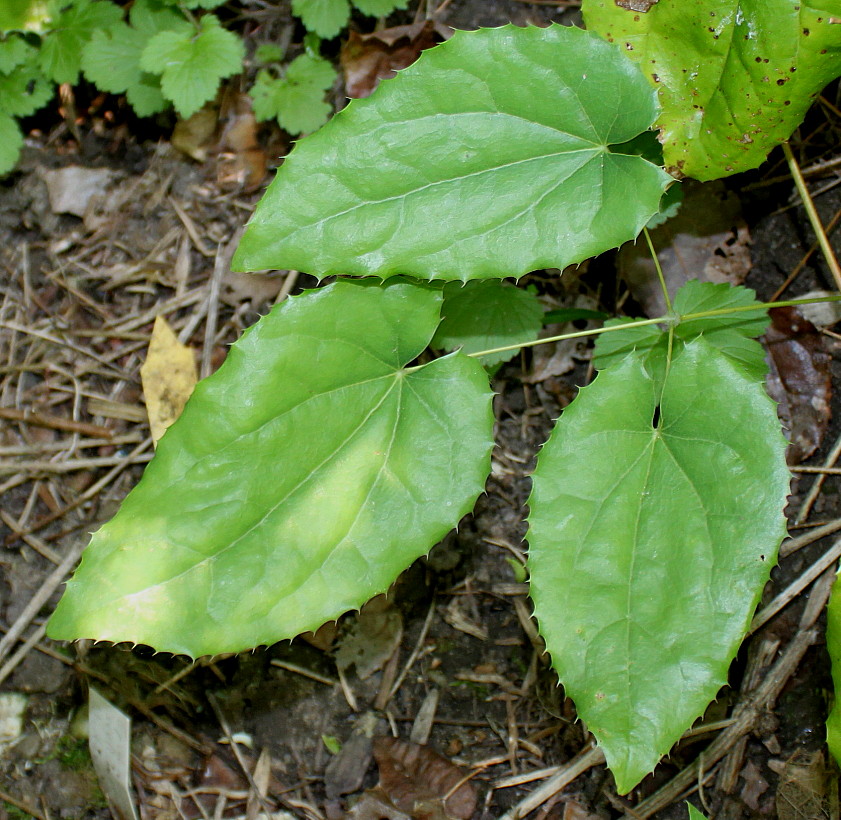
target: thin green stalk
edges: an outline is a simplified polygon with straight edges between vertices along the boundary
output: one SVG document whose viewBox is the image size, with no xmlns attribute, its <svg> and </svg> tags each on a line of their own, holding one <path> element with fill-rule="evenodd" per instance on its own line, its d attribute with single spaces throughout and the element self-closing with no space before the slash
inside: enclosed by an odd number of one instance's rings
<svg viewBox="0 0 841 820">
<path fill-rule="evenodd" d="M 674 325 L 675 314 L 671 314 L 651 319 L 634 321 L 609 326 L 573 332 L 466 354 L 467 356 L 475 358 L 497 353 L 517 350 L 528 347 L 532 347 L 547 343 L 598 335 L 628 328 L 659 324 Z M 686 321 L 703 318 L 708 318 L 746 312 L 754 312 L 773 308 L 841 301 L 841 293 L 814 298 L 796 299 L 762 303 L 746 306 L 731 307 L 685 314 L 678 317 L 679 321 Z"/>
<path fill-rule="evenodd" d="M 801 172 L 798 164 L 787 141 L 783 142 L 782 146 L 790 172 L 794 180 L 809 219 L 816 234 L 824 256 L 829 267 L 838 289 L 841 290 L 841 268 L 831 246 Z"/>
<path fill-rule="evenodd" d="M 644 227 L 643 230 L 649 249 L 652 258 L 655 266 L 668 312 L 672 314 L 672 305 L 661 266 L 649 232 L 647 227 Z"/>
</svg>

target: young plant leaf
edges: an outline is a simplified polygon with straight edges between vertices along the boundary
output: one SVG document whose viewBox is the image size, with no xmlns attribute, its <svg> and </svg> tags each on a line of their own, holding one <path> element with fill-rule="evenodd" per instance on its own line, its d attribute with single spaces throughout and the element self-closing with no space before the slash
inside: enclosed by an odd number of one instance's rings
<svg viewBox="0 0 841 820">
<path fill-rule="evenodd" d="M 726 682 L 728 666 L 738 649 L 785 532 L 784 508 L 790 478 L 785 461 L 785 446 L 773 404 L 759 384 L 701 336 L 676 351 L 664 380 L 651 377 L 639 352 L 600 373 L 564 412 L 538 460 L 530 502 L 529 566 L 536 617 L 562 684 L 602 748 L 621 794 L 633 788 L 658 762 Z"/>
<path fill-rule="evenodd" d="M 200 383 L 180 417 L 160 440 L 157 455 L 114 519 L 95 534 L 49 625 L 50 635 L 66 639 L 84 637 L 146 643 L 157 649 L 194 656 L 241 650 L 312 630 L 385 590 L 401 570 L 430 548 L 472 508 L 489 472 L 493 421 L 488 380 L 480 364 L 458 352 L 423 366 L 406 367 L 428 344 L 440 319 L 441 291 L 401 280 L 387 285 L 343 281 L 282 303 L 242 337 L 217 373 Z"/>
<path fill-rule="evenodd" d="M 54 10 L 54 4 L 43 0 L 4 0 L 0 5 L 0 33 L 15 31 L 28 31 L 41 33 L 49 21 Z"/>
<path fill-rule="evenodd" d="M 46 79 L 38 67 L 33 63 L 27 63 L 17 67 L 7 74 L 0 73 L 0 109 L 3 113 L 18 117 L 30 115 L 45 105 L 52 97 L 54 85 Z"/>
<path fill-rule="evenodd" d="M 215 96 L 221 79 L 240 72 L 245 52 L 242 40 L 234 33 L 222 28 L 218 18 L 207 13 L 200 19 L 200 32 L 184 31 L 162 31 L 151 38 L 143 50 L 140 60 L 140 67 L 145 71 L 155 74 L 161 74 L 161 86 L 164 96 L 173 102 L 175 108 L 184 119 L 189 117 Z"/>
<path fill-rule="evenodd" d="M 841 581 L 836 577 L 827 609 L 827 628 L 826 632 L 827 648 L 831 659 L 834 694 L 834 702 L 826 723 L 827 744 L 830 752 L 837 763 L 841 764 Z"/>
<path fill-rule="evenodd" d="M 329 39 L 336 36 L 347 25 L 350 15 L 350 5 L 348 0 L 292 0 L 292 10 L 295 15 L 300 17 L 307 29 L 322 38 Z"/>
<path fill-rule="evenodd" d="M 283 77 L 276 78 L 267 70 L 261 70 L 250 93 L 254 103 L 255 116 L 259 122 L 276 118 L 281 127 L 295 135 L 313 131 L 325 123 L 333 109 L 324 98 L 325 91 L 331 87 L 336 77 L 336 72 L 329 61 L 303 53 L 293 60 L 287 67 Z"/>
<path fill-rule="evenodd" d="M 0 73 L 8 74 L 17 67 L 27 62 L 32 62 L 37 53 L 37 49 L 30 45 L 20 36 L 13 35 L 4 40 L 0 41 Z"/>
<path fill-rule="evenodd" d="M 149 116 L 162 110 L 169 104 L 162 94 L 159 75 L 144 71 L 141 67 L 141 56 L 150 39 L 160 32 L 169 31 L 190 37 L 193 28 L 183 16 L 168 8 L 156 8 L 147 0 L 139 0 L 132 7 L 130 14 L 131 25 L 121 22 L 107 29 L 94 32 L 82 54 L 82 68 L 86 77 L 99 88 L 110 93 L 125 93 L 128 101 L 138 116 Z"/>
<path fill-rule="evenodd" d="M 612 0 L 584 0 L 583 9 L 588 27 L 624 48 L 629 57 L 639 63 L 652 83 L 659 88 L 662 112 L 658 122 L 667 167 L 675 173 L 708 180 L 757 167 L 776 144 L 788 138 L 823 87 L 841 73 L 841 26 L 832 24 L 839 11 L 836 0 L 818 0 L 808 3 L 776 0 L 664 0 L 651 7 L 647 13 L 636 13 L 616 5 Z"/>
<path fill-rule="evenodd" d="M 765 331 L 770 321 L 765 310 L 759 308 L 720 316 L 681 321 L 675 327 L 675 343 L 688 342 L 702 334 L 708 343 L 717 348 L 756 381 L 763 382 L 768 370 L 762 347 L 752 340 Z M 600 335 L 596 343 L 594 361 L 597 370 L 610 367 L 634 350 L 646 355 L 650 373 L 655 358 L 659 359 L 657 366 L 662 369 L 667 348 L 664 336 L 657 328 L 649 325 L 641 328 L 630 328 Z M 704 312 L 749 307 L 756 304 L 754 291 L 743 287 L 732 287 L 724 283 L 716 284 L 692 280 L 680 289 L 674 298 L 673 309 L 678 316 Z M 605 325 L 624 324 L 627 320 L 613 319 Z"/>
<path fill-rule="evenodd" d="M 42 39 L 39 55 L 39 63 L 42 70 L 47 77 L 57 83 L 77 84 L 81 67 L 81 56 L 85 46 L 95 31 L 111 27 L 122 19 L 122 11 L 116 3 L 85 0 L 77 0 L 50 23 L 50 30 Z"/>
<path fill-rule="evenodd" d="M 637 68 L 617 49 L 584 30 L 558 26 L 543 29 L 508 27 L 456 33 L 449 41 L 424 52 L 419 61 L 382 84 L 370 98 L 353 101 L 317 133 L 297 144 L 258 206 L 233 261 L 237 270 L 295 268 L 319 276 L 334 274 L 389 276 L 402 273 L 425 279 L 476 279 L 518 276 L 538 267 L 564 267 L 633 238 L 658 209 L 661 194 L 671 177 L 641 157 L 613 153 L 610 146 L 622 144 L 649 127 L 657 112 L 654 94 Z"/>
<path fill-rule="evenodd" d="M 432 347 L 447 350 L 461 349 L 466 354 L 536 339 L 542 326 L 543 308 L 534 294 L 506 283 L 492 280 L 462 284 L 455 281 L 444 286 L 444 300 L 441 323 L 432 340 Z M 481 357 L 482 363 L 488 368 L 512 358 L 519 352 L 515 349 Z"/>
<path fill-rule="evenodd" d="M 406 8 L 407 0 L 353 0 L 355 6 L 364 14 L 376 17 L 382 17 L 386 16 L 396 9 L 401 9 Z"/>
<path fill-rule="evenodd" d="M 13 169 L 18 160 L 23 143 L 23 135 L 14 117 L 0 111 L 0 175 L 6 174 Z"/>
</svg>

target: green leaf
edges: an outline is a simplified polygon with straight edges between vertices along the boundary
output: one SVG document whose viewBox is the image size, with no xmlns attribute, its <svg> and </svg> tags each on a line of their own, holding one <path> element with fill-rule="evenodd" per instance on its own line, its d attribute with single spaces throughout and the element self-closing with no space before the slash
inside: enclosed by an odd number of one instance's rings
<svg viewBox="0 0 841 820">
<path fill-rule="evenodd" d="M 217 373 L 199 384 L 180 418 L 165 434 L 139 485 L 129 494 L 116 517 L 95 534 L 49 625 L 50 635 L 63 639 L 85 637 L 146 643 L 160 650 L 195 656 L 235 651 L 291 637 L 318 626 L 386 590 L 397 574 L 429 549 L 471 509 L 489 473 L 493 423 L 489 383 L 481 365 L 458 352 L 423 366 L 405 367 L 425 349 L 438 325 L 442 296 L 437 289 L 401 281 L 387 285 L 341 281 L 282 303 L 242 337 Z"/>
<path fill-rule="evenodd" d="M 449 283 L 444 288 L 444 305 L 442 309 L 442 321 L 432 340 L 432 347 L 447 350 L 462 349 L 464 353 L 472 353 L 536 339 L 542 326 L 543 308 L 535 295 L 512 285 L 492 280 L 462 284 L 457 282 Z M 516 349 L 481 357 L 482 364 L 489 367 L 513 358 L 520 350 Z"/>
<path fill-rule="evenodd" d="M 425 279 L 468 279 L 512 277 L 541 267 L 565 267 L 634 237 L 657 209 L 669 176 L 640 157 L 615 154 L 608 149 L 647 129 L 656 115 L 655 96 L 638 70 L 617 49 L 585 31 L 569 27 L 525 28 L 509 27 L 456 33 L 449 41 L 425 52 L 417 63 L 382 84 L 371 98 L 353 101 L 317 133 L 297 144 L 257 208 L 233 261 L 237 270 L 292 268 L 320 276 L 335 274 L 392 276 L 403 272 Z"/>
<path fill-rule="evenodd" d="M 353 0 L 353 4 L 363 13 L 370 16 L 378 17 L 382 17 L 386 16 L 396 9 L 404 9 L 407 5 L 407 0 Z"/>
<path fill-rule="evenodd" d="M 130 17 L 131 25 L 120 22 L 106 30 L 94 32 L 82 55 L 82 67 L 86 77 L 100 89 L 112 93 L 126 93 L 128 101 L 139 116 L 149 116 L 164 109 L 168 103 L 162 93 L 159 76 L 142 70 L 140 63 L 143 51 L 151 38 L 163 31 L 169 31 L 189 36 L 193 30 L 190 24 L 178 13 L 145 0 L 138 0 L 131 9 Z"/>
<path fill-rule="evenodd" d="M 769 323 L 765 309 L 743 310 L 757 304 L 754 291 L 743 287 L 731 287 L 725 283 L 715 284 L 691 280 L 679 290 L 674 300 L 673 309 L 678 316 L 709 311 L 742 310 L 724 315 L 680 321 L 675 328 L 675 339 L 678 344 L 690 341 L 703 333 L 706 341 L 724 353 L 751 378 L 759 382 L 763 381 L 767 372 L 763 349 L 754 339 L 765 331 Z M 633 351 L 638 351 L 645 357 L 651 373 L 653 368 L 662 368 L 667 347 L 665 334 L 653 325 L 601 334 L 596 342 L 594 364 L 599 370 L 611 366 Z M 627 320 L 613 319 L 604 326 L 624 324 Z"/>
<path fill-rule="evenodd" d="M 348 0 L 292 0 L 292 9 L 294 14 L 300 18 L 308 30 L 316 33 L 320 38 L 329 39 L 334 37 L 347 25 L 350 14 L 350 5 Z"/>
<path fill-rule="evenodd" d="M 687 802 L 689 820 L 707 820 L 707 818 L 697 809 L 691 804 Z"/>
<path fill-rule="evenodd" d="M 273 43 L 263 43 L 256 48 L 254 56 L 256 62 L 260 64 L 265 64 L 275 62 L 279 62 L 283 59 L 284 53 L 280 46 Z"/>
<path fill-rule="evenodd" d="M 841 27 L 832 23 L 839 10 L 837 0 L 815 0 L 809 3 L 776 0 L 662 0 L 645 13 L 635 13 L 619 7 L 611 0 L 585 0 L 583 7 L 588 27 L 624 48 L 628 56 L 639 63 L 652 83 L 660 89 L 661 115 L 658 119 L 667 167 L 687 176 L 707 180 L 758 167 L 772 147 L 790 136 L 822 87 L 841 73 Z"/>
<path fill-rule="evenodd" d="M 267 70 L 260 71 L 250 94 L 254 102 L 255 115 L 259 122 L 276 118 L 280 125 L 292 135 L 313 131 L 326 122 L 333 109 L 324 99 L 324 92 L 332 86 L 336 76 L 335 68 L 326 60 L 303 53 L 289 64 L 283 77 L 276 78 Z"/>
<path fill-rule="evenodd" d="M 0 5 L 0 32 L 19 31 L 28 31 L 41 33 L 49 22 L 53 15 L 55 3 L 48 0 L 4 0 Z"/>
<path fill-rule="evenodd" d="M 240 72 L 245 52 L 241 39 L 235 34 L 222 28 L 217 17 L 207 14 L 200 19 L 200 32 L 163 31 L 153 36 L 143 50 L 140 60 L 142 70 L 161 75 L 161 86 L 164 96 L 171 101 L 182 118 L 188 118 L 216 95 L 221 79 Z"/>
<path fill-rule="evenodd" d="M 27 62 L 32 62 L 37 52 L 35 48 L 27 43 L 22 37 L 15 35 L 11 35 L 6 39 L 0 41 L 0 73 L 9 73 L 17 67 Z"/>
<path fill-rule="evenodd" d="M 653 379 L 638 353 L 602 372 L 566 409 L 538 459 L 530 501 L 529 568 L 536 617 L 562 684 L 604 752 L 620 793 L 626 793 L 648 774 L 726 682 L 728 667 L 742 639 L 785 532 L 784 509 L 790 478 L 775 408 L 761 386 L 701 336 L 677 351 L 664 382 Z"/>
<path fill-rule="evenodd" d="M 0 175 L 4 175 L 13 170 L 18 160 L 23 143 L 23 135 L 15 119 L 10 115 L 0 112 Z"/>
<path fill-rule="evenodd" d="M 836 577 L 827 609 L 827 627 L 826 634 L 827 648 L 831 659 L 834 696 L 834 702 L 826 723 L 827 745 L 836 762 L 841 764 L 841 581 Z"/>
<path fill-rule="evenodd" d="M 0 73 L 0 112 L 17 117 L 29 116 L 49 102 L 53 95 L 53 84 L 46 79 L 35 64 L 25 64 L 17 67 L 7 74 Z"/>
<path fill-rule="evenodd" d="M 109 28 L 122 19 L 122 10 L 112 2 L 90 2 L 90 0 L 76 0 L 51 23 L 50 30 L 42 39 L 39 58 L 41 68 L 48 78 L 58 83 L 66 83 L 75 84 L 78 80 L 81 67 L 81 58 L 84 47 L 97 30 Z"/>
</svg>

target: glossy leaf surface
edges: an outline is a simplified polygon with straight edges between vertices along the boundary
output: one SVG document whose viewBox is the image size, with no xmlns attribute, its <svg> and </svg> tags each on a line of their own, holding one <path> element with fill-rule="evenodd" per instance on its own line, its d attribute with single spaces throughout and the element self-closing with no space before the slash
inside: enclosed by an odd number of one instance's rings
<svg viewBox="0 0 841 820">
<path fill-rule="evenodd" d="M 467 354 L 536 339 L 541 328 L 544 311 L 537 297 L 528 291 L 497 281 L 481 281 L 466 283 L 448 283 L 444 289 L 444 303 L 442 311 L 442 321 L 432 341 L 433 348 L 452 350 L 460 348 Z M 484 366 L 492 366 L 511 359 L 519 351 L 515 349 L 480 357 Z"/>
<path fill-rule="evenodd" d="M 760 383 L 702 337 L 676 347 L 667 374 L 649 372 L 644 351 L 631 353 L 601 373 L 565 411 L 539 457 L 530 502 L 529 565 L 535 614 L 561 681 L 604 751 L 620 792 L 628 792 L 647 774 L 701 713 L 726 680 L 728 666 L 738 649 L 785 532 L 784 508 L 789 482 L 784 443 L 773 405 Z"/>
<path fill-rule="evenodd" d="M 491 392 L 482 365 L 458 352 L 420 367 L 404 368 L 426 348 L 438 323 L 442 296 L 436 288 L 398 281 L 387 286 L 343 281 L 285 302 L 244 335 L 217 374 L 200 383 L 181 416 L 160 441 L 157 454 L 115 518 L 95 534 L 50 623 L 49 634 L 62 640 L 84 637 L 149 644 L 159 650 L 194 656 L 236 651 L 286 638 L 316 627 L 386 590 L 398 573 L 430 548 L 471 509 L 489 471 L 492 436 Z"/>
<path fill-rule="evenodd" d="M 642 14 L 619 7 L 611 0 L 585 0 L 583 7 L 588 27 L 620 46 L 642 67 L 650 81 L 660 89 L 661 116 L 658 120 L 667 168 L 704 181 L 757 167 L 775 145 L 789 137 L 822 88 L 841 73 L 841 26 L 832 23 L 840 11 L 836 0 L 662 0 Z"/>
<path fill-rule="evenodd" d="M 506 27 L 456 33 L 448 42 L 424 52 L 419 61 L 386 82 L 368 99 L 353 101 L 318 132 L 296 145 L 256 210 L 233 262 L 238 270 L 293 268 L 313 274 L 380 275 L 410 274 L 424 279 L 470 279 L 518 276 L 539 267 L 565 267 L 634 237 L 658 209 L 661 194 L 671 177 L 643 158 L 609 151 L 649 128 L 657 112 L 654 94 L 639 71 L 619 50 L 583 30 L 554 26 L 547 29 Z"/>
</svg>

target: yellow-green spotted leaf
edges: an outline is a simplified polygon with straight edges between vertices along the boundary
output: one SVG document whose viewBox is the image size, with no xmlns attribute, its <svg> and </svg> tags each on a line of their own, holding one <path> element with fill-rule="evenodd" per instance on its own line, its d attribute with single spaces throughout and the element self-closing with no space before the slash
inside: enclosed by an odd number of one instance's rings
<svg viewBox="0 0 841 820">
<path fill-rule="evenodd" d="M 833 22 L 841 11 L 838 0 L 660 0 L 644 14 L 616 6 L 613 0 L 584 0 L 583 9 L 588 27 L 620 46 L 658 89 L 662 112 L 658 120 L 666 165 L 671 171 L 706 181 L 757 167 L 775 145 L 789 137 L 822 88 L 841 73 L 841 26 Z"/>
</svg>

